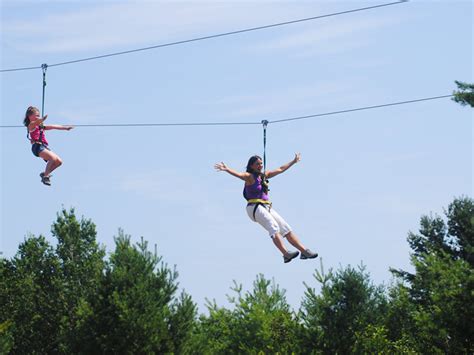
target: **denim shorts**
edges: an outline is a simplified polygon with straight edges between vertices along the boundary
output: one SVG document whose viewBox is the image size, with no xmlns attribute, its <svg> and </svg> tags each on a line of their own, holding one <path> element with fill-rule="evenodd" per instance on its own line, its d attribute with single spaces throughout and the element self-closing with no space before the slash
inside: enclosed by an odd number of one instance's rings
<svg viewBox="0 0 474 355">
<path fill-rule="evenodd" d="M 46 150 L 50 150 L 47 145 L 36 143 L 35 142 L 32 146 L 32 153 L 37 157 L 39 157 L 39 155 L 42 151 Z"/>
</svg>

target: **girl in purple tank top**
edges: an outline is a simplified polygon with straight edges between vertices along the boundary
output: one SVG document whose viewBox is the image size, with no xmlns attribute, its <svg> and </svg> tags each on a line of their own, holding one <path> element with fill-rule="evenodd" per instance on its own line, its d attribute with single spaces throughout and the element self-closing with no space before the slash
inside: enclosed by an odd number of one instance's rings
<svg viewBox="0 0 474 355">
<path fill-rule="evenodd" d="M 283 218 L 273 209 L 268 196 L 268 179 L 272 178 L 284 172 L 301 160 L 298 152 L 293 160 L 277 169 L 264 172 L 262 172 L 263 166 L 262 159 L 258 156 L 252 156 L 249 160 L 247 165 L 246 172 L 238 172 L 228 167 L 223 162 L 215 164 L 215 169 L 219 171 L 224 171 L 246 182 L 245 183 L 243 193 L 247 203 L 247 214 L 251 220 L 258 223 L 267 230 L 275 245 L 283 255 L 284 262 L 286 263 L 297 257 L 301 253 L 300 259 L 310 259 L 315 258 L 319 255 L 311 251 L 304 246 Z M 288 251 L 283 242 L 283 238 L 287 239 L 289 243 L 300 251 Z"/>
<path fill-rule="evenodd" d="M 32 151 L 35 156 L 40 157 L 47 162 L 45 171 L 40 174 L 42 183 L 49 186 L 51 185 L 50 178 L 50 173 L 62 164 L 62 161 L 60 157 L 49 149 L 47 140 L 46 139 L 44 131 L 56 129 L 57 130 L 71 130 L 74 126 L 50 125 L 43 125 L 43 122 L 47 119 L 47 114 L 41 119 L 39 110 L 35 107 L 31 106 L 27 109 L 23 123 L 27 128 L 27 136 L 32 145 Z"/>
</svg>

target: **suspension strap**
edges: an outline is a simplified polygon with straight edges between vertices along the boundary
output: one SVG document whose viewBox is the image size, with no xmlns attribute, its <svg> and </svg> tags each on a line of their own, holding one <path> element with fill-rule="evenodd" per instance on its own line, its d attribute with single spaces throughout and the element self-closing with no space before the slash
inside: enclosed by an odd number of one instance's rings
<svg viewBox="0 0 474 355">
<path fill-rule="evenodd" d="M 48 66 L 47 64 L 42 64 L 41 67 L 43 76 L 42 89 L 42 99 L 41 114 L 41 118 L 44 117 L 44 107 L 45 97 L 46 77 L 46 73 Z M 39 140 L 42 141 L 43 130 L 42 127 L 39 127 L 40 133 Z M 27 139 L 31 141 L 30 134 L 30 133 L 27 126 Z"/>
<path fill-rule="evenodd" d="M 43 75 L 42 94 L 42 104 L 41 117 L 44 117 L 44 108 L 45 96 L 46 78 L 46 73 L 48 66 L 47 64 L 42 64 L 41 67 Z"/>
<path fill-rule="evenodd" d="M 263 156 L 264 174 L 266 170 L 266 132 L 267 126 L 269 122 L 266 120 L 262 120 L 261 122 L 263 126 Z"/>
<path fill-rule="evenodd" d="M 263 130 L 263 165 L 264 165 L 263 169 L 262 186 L 264 186 L 267 192 L 269 191 L 269 182 L 266 176 L 266 131 L 269 121 L 265 120 L 262 120 Z"/>
</svg>

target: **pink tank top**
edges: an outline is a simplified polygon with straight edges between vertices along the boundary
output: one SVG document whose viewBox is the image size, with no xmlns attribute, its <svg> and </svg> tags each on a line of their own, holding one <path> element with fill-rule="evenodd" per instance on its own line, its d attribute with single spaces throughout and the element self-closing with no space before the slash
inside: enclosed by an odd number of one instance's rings
<svg viewBox="0 0 474 355">
<path fill-rule="evenodd" d="M 34 130 L 29 133 L 30 135 L 31 140 L 37 142 L 41 142 L 46 145 L 48 145 L 48 141 L 46 139 L 44 132 L 44 130 L 40 130 L 40 128 L 38 125 Z"/>
</svg>

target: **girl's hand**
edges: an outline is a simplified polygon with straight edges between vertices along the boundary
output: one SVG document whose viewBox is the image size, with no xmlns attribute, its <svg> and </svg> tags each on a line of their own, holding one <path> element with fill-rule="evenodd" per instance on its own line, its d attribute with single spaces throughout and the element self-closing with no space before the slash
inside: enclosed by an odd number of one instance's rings
<svg viewBox="0 0 474 355">
<path fill-rule="evenodd" d="M 227 171 L 228 169 L 228 168 L 225 164 L 224 162 L 220 162 L 222 163 L 218 163 L 214 165 L 214 168 L 218 171 Z"/>
<path fill-rule="evenodd" d="M 294 164 L 300 161 L 301 159 L 301 153 L 295 153 L 295 157 L 293 161 L 293 165 Z"/>
<path fill-rule="evenodd" d="M 65 126 L 65 130 L 69 131 L 70 130 L 74 128 L 74 126 Z"/>
</svg>

